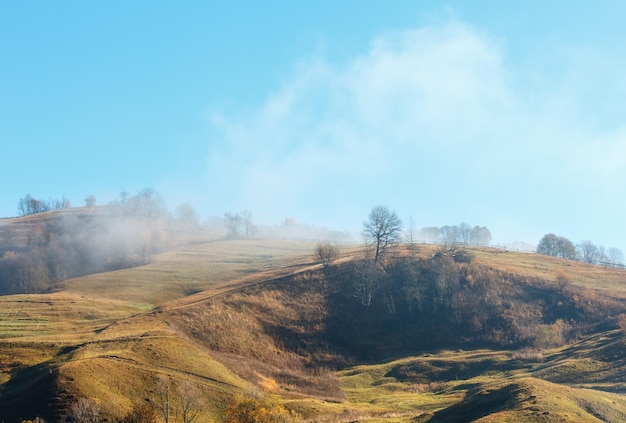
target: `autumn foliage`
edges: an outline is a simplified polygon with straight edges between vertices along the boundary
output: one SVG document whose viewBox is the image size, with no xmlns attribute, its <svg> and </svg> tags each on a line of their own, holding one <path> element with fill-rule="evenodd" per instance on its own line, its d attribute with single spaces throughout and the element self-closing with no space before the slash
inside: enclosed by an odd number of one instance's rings
<svg viewBox="0 0 626 423">
<path fill-rule="evenodd" d="M 234 397 L 227 409 L 225 415 L 225 423 L 288 423 L 300 421 L 300 418 L 296 412 L 287 410 L 275 397 L 269 396 L 241 396 L 239 395 Z"/>
</svg>

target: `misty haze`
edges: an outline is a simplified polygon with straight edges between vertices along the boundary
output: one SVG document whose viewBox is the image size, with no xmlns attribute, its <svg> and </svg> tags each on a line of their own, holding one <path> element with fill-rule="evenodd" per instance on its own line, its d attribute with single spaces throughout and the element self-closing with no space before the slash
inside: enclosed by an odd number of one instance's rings
<svg viewBox="0 0 626 423">
<path fill-rule="evenodd" d="M 15 3 L 3 5 L 0 15 L 0 142 L 4 159 L 0 192 L 0 421 L 8 423 L 393 422 L 626 422 L 626 272 L 623 255 L 626 166 L 624 5 L 602 0 L 592 5 L 565 3 L 420 2 L 287 4 L 270 0 L 262 3 L 208 4 Z"/>
</svg>

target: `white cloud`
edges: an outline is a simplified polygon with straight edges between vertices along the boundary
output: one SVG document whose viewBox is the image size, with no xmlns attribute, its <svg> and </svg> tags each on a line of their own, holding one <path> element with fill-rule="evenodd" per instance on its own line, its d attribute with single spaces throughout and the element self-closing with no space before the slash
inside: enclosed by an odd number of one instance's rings
<svg viewBox="0 0 626 423">
<path fill-rule="evenodd" d="M 509 228 L 516 213 L 529 215 L 529 219 L 552 219 L 542 206 L 574 205 L 577 187 L 570 184 L 584 180 L 576 171 L 587 168 L 594 180 L 624 178 L 625 127 L 597 133 L 572 117 L 580 118 L 587 106 L 571 87 L 572 79 L 563 74 L 564 84 L 550 88 L 507 67 L 506 43 L 456 20 L 442 25 L 384 34 L 374 40 L 365 54 L 335 65 L 320 57 L 298 63 L 291 79 L 269 96 L 265 104 L 245 116 L 216 116 L 216 136 L 209 160 L 210 178 L 222 180 L 231 201 L 226 207 L 246 207 L 258 211 L 258 215 L 281 219 L 285 213 L 327 218 L 327 222 L 345 223 L 365 215 L 370 206 L 381 203 L 424 218 L 485 219 L 474 223 L 489 225 L 490 218 L 506 221 Z M 623 202 L 614 206 L 624 208 Z"/>
</svg>

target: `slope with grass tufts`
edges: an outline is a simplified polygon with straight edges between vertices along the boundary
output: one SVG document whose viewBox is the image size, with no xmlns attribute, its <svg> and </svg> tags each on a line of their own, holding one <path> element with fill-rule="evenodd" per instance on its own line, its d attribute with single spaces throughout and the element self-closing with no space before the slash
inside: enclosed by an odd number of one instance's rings
<svg viewBox="0 0 626 423">
<path fill-rule="evenodd" d="M 626 414 L 622 393 L 626 387 L 623 333 L 615 330 L 616 316 L 623 312 L 626 271 L 600 268 L 535 255 L 473 248 L 474 262 L 432 261 L 432 247 L 422 246 L 414 257 L 401 250 L 382 273 L 371 304 L 365 308 L 356 296 L 362 268 L 357 248 L 343 248 L 341 259 L 326 269 L 314 262 L 312 243 L 252 240 L 229 241 L 197 240 L 157 256 L 149 265 L 68 280 L 55 293 L 0 297 L 0 417 L 7 423 L 41 416 L 53 422 L 80 397 L 96 401 L 102 417 L 114 422 L 139 404 L 148 404 L 158 412 L 163 385 L 171 387 L 173 405 L 179 408 L 192 392 L 194 404 L 201 408 L 200 421 L 220 421 L 232 397 L 247 391 L 278 394 L 287 409 L 295 411 L 306 420 L 324 422 L 363 421 L 377 422 L 506 421 L 620 421 Z M 565 271 L 571 277 L 567 286 L 560 285 L 556 278 Z"/>
</svg>

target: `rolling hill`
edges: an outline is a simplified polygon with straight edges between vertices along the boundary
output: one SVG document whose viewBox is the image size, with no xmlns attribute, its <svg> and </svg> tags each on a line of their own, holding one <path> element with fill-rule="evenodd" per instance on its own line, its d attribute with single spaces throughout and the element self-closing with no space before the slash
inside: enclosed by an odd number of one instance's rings
<svg viewBox="0 0 626 423">
<path fill-rule="evenodd" d="M 487 249 L 469 248 L 474 258 L 470 263 L 456 263 L 448 257 L 437 257 L 435 246 L 420 245 L 416 254 L 399 248 L 382 273 L 369 272 L 358 246 L 344 246 L 339 259 L 326 269 L 315 261 L 311 242 L 258 240 L 221 240 L 206 232 L 176 243 L 141 266 L 82 276 L 54 284 L 51 292 L 0 296 L 0 419 L 8 423 L 41 417 L 54 422 L 81 400 L 89 400 L 103 421 L 119 421 L 135 407 L 146 404 L 160 416 L 165 391 L 169 392 L 172 413 L 192 409 L 198 412 L 195 421 L 221 421 L 233 398 L 271 395 L 304 420 L 325 422 L 618 421 L 626 420 L 626 356 L 623 333 L 617 327 L 619 314 L 626 310 L 626 271 L 529 254 Z M 367 306 L 359 298 L 365 280 L 375 281 L 372 300 Z"/>
</svg>

